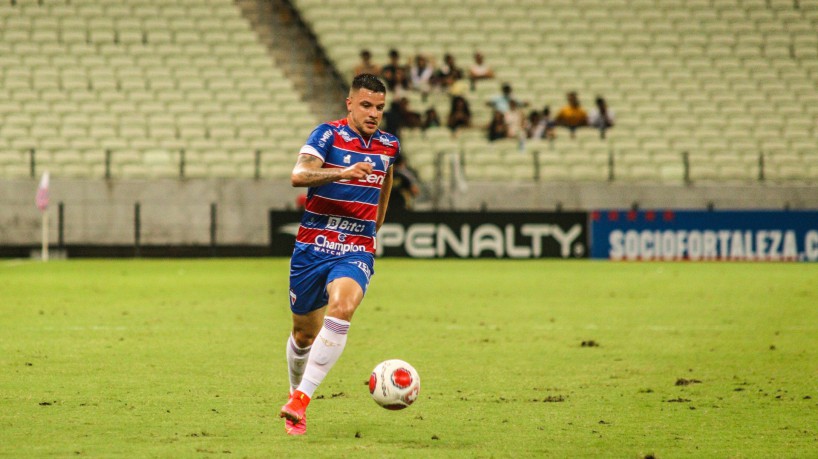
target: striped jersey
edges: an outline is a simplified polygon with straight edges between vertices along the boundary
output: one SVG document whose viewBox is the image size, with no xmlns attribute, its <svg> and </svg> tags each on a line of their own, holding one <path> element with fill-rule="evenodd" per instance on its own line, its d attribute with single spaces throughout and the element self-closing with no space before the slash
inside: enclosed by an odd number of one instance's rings
<svg viewBox="0 0 818 459">
<path fill-rule="evenodd" d="M 315 156 L 323 161 L 323 168 L 345 168 L 359 162 L 370 162 L 373 166 L 372 173 L 363 179 L 338 181 L 308 189 L 305 209 L 296 238 L 296 244 L 311 246 L 315 252 L 332 256 L 339 256 L 352 252 L 375 252 L 376 222 L 379 198 L 387 171 L 400 153 L 399 141 L 395 136 L 378 130 L 367 140 L 350 128 L 345 118 L 318 126 L 310 135 L 305 145 L 301 148 L 300 153 Z"/>
</svg>

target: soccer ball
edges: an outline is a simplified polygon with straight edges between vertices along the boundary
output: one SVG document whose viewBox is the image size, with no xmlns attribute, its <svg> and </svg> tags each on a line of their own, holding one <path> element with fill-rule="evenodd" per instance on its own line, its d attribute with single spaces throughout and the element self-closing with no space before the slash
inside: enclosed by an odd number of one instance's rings
<svg viewBox="0 0 818 459">
<path fill-rule="evenodd" d="M 392 359 L 379 363 L 372 372 L 369 381 L 369 390 L 375 402 L 379 405 L 390 410 L 401 410 L 412 404 L 418 397 L 420 386 L 420 378 L 418 373 L 411 365 L 404 361 L 396 359 Z"/>
</svg>

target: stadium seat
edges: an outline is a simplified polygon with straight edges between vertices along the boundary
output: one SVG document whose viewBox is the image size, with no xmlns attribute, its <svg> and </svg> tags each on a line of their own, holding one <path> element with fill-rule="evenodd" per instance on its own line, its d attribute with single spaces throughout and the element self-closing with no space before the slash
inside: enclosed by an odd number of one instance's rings
<svg viewBox="0 0 818 459">
<path fill-rule="evenodd" d="M 164 160 L 161 151 L 175 152 L 197 142 L 207 143 L 204 118 L 190 119 L 184 117 L 193 112 L 256 114 L 255 118 L 222 119 L 228 129 L 240 130 L 252 144 L 274 143 L 274 138 L 292 134 L 286 123 L 270 127 L 262 125 L 265 108 L 277 105 L 274 93 L 263 90 L 268 85 L 292 90 L 292 85 L 275 66 L 236 6 L 220 2 L 204 5 L 199 2 L 141 2 L 138 8 L 115 1 L 96 2 L 79 0 L 45 5 L 23 4 L 16 8 L 0 8 L 0 97 L 0 117 L 3 121 L 3 146 L 28 146 L 43 150 L 42 158 L 74 176 L 99 173 L 99 158 L 77 156 L 65 147 L 115 151 L 116 177 L 147 177 L 179 175 L 177 162 Z M 298 125 L 311 125 L 316 122 L 305 108 L 289 110 L 288 120 Z M 167 116 L 153 124 L 146 125 L 144 119 L 159 113 Z M 38 116 L 37 127 L 23 123 L 25 115 Z M 3 167 L 1 174 L 18 174 L 20 167 Z M 213 51 L 216 43 L 224 59 L 216 58 Z M 9 120 L 4 115 L 7 111 L 20 115 Z M 222 72 L 212 77 L 207 73 L 215 69 Z M 231 147 L 247 146 L 240 141 Z M 131 152 L 145 150 L 145 156 Z M 303 105 L 297 98 L 289 102 Z M 94 164 L 82 164 L 86 158 Z"/>
</svg>

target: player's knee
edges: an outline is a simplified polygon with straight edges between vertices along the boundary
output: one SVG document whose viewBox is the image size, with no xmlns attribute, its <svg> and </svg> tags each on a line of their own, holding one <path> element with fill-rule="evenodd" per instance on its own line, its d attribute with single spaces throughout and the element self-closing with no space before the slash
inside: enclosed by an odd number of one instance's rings
<svg viewBox="0 0 818 459">
<path fill-rule="evenodd" d="M 311 346 L 315 339 L 317 334 L 310 332 L 306 330 L 298 329 L 293 329 L 293 338 L 295 342 L 298 347 L 303 348 Z"/>
<path fill-rule="evenodd" d="M 327 315 L 333 317 L 346 321 L 350 321 L 357 307 L 357 303 L 354 301 L 349 299 L 343 298 L 330 303 L 327 311 Z"/>
</svg>

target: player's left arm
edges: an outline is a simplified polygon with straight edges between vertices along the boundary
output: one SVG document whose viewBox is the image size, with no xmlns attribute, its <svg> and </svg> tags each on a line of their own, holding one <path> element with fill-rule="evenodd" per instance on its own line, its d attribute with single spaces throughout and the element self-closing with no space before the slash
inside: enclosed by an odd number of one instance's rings
<svg viewBox="0 0 818 459">
<path fill-rule="evenodd" d="M 388 204 L 392 188 L 393 176 L 393 166 L 390 166 L 387 170 L 384 180 L 379 199 L 376 224 L 376 232 L 378 231 L 384 222 Z"/>
</svg>

